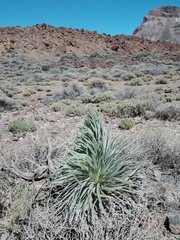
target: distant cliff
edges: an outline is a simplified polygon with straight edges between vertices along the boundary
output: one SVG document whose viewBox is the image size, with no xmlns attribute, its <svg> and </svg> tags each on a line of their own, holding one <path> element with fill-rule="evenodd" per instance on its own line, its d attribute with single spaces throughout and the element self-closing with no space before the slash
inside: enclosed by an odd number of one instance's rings
<svg viewBox="0 0 180 240">
<path fill-rule="evenodd" d="M 180 44 L 180 8 L 175 6 L 164 6 L 159 8 L 158 8 L 149 12 L 148 16 L 145 16 L 142 24 L 137 28 L 135 30 L 133 34 L 136 36 L 140 37 L 144 37 L 146 39 L 154 41 L 169 41 L 178 44 Z"/>
</svg>

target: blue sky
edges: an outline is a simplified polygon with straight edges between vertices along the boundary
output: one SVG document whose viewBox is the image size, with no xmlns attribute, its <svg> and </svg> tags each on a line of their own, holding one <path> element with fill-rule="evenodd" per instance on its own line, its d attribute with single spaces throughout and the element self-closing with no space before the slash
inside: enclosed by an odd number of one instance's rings
<svg viewBox="0 0 180 240">
<path fill-rule="evenodd" d="M 113 35 L 118 34 L 126 34 L 130 35 L 141 23 L 143 19 L 143 16 L 147 15 L 149 11 L 160 6 L 171 5 L 180 7 L 180 0 L 121 0 L 52 0 L 0 0 L 0 27 L 15 26 L 22 26 L 22 27 L 34 25 L 38 23 L 45 23 L 57 27 L 61 26 L 89 30 L 95 30 L 99 33 L 105 33 Z"/>
</svg>

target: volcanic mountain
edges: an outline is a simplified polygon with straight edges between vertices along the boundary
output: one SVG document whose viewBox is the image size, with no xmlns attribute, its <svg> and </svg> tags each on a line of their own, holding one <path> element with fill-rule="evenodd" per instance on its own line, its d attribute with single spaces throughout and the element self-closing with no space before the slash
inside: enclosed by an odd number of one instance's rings
<svg viewBox="0 0 180 240">
<path fill-rule="evenodd" d="M 135 30 L 133 34 L 136 36 L 141 37 L 154 41 L 167 41 L 172 42 L 178 44 L 180 44 L 180 8 L 175 6 L 163 6 L 161 7 L 156 9 L 149 12 L 148 16 L 145 16 L 142 24 L 137 28 Z"/>
</svg>

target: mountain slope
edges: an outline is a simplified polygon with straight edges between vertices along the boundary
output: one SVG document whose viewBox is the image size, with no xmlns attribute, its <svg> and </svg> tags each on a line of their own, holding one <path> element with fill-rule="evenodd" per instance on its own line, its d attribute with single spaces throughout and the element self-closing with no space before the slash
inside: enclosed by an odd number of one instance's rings
<svg viewBox="0 0 180 240">
<path fill-rule="evenodd" d="M 81 29 L 82 30 L 68 28 L 68 29 L 61 27 L 56 28 L 45 24 L 37 24 L 37 25 L 30 27 L 23 28 L 19 27 L 12 27 L 0 28 L 0 55 L 8 51 L 14 51 L 18 53 L 32 58 L 47 59 L 53 58 L 54 54 L 73 53 L 77 55 L 97 53 L 123 53 L 128 54 L 142 52 L 167 52 L 165 51 L 174 52 L 180 52 L 180 46 L 168 42 L 164 43 L 158 43 L 143 39 L 135 36 L 131 36 L 121 35 L 112 36 L 105 34 L 98 34 L 95 30 L 94 32 Z"/>
<path fill-rule="evenodd" d="M 158 8 L 149 12 L 148 16 L 145 16 L 142 25 L 135 29 L 135 30 L 133 34 L 139 37 L 143 37 L 150 40 L 155 41 L 159 40 L 160 41 L 169 41 L 178 44 L 180 44 L 180 9 L 179 7 L 171 6 L 164 6 L 159 8 Z"/>
</svg>

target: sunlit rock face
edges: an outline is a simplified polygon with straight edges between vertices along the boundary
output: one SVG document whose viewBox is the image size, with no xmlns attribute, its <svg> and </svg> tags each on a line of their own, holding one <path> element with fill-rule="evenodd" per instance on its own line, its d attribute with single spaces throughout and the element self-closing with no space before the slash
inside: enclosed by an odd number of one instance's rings
<svg viewBox="0 0 180 240">
<path fill-rule="evenodd" d="M 143 37 L 146 39 L 154 41 L 169 41 L 175 43 L 180 44 L 180 8 L 175 6 L 165 6 L 158 8 L 149 12 L 148 16 L 145 16 L 142 24 L 137 28 L 135 30 L 133 34 L 139 37 Z"/>
</svg>

